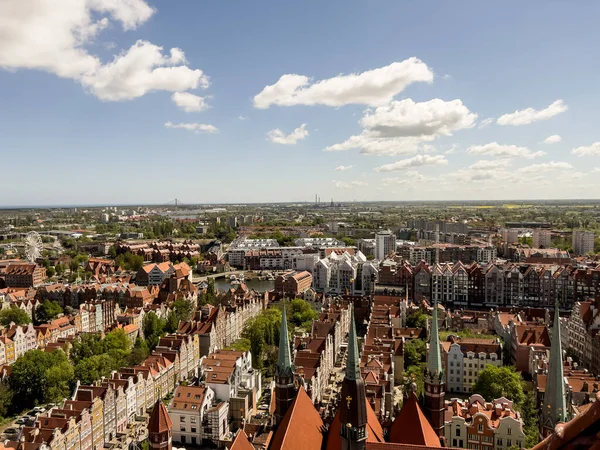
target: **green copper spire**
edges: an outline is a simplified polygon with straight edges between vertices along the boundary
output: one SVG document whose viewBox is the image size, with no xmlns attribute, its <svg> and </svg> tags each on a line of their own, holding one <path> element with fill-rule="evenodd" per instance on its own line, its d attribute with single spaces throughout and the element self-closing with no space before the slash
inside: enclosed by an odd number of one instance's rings
<svg viewBox="0 0 600 450">
<path fill-rule="evenodd" d="M 554 428 L 558 422 L 566 421 L 568 413 L 567 408 L 566 395 L 564 379 L 560 324 L 558 303 L 555 308 L 550 355 L 544 400 L 543 411 L 545 418 L 544 426 Z"/>
<path fill-rule="evenodd" d="M 348 340 L 348 352 L 346 369 L 346 373 L 345 377 L 349 380 L 357 380 L 361 379 L 360 368 L 360 364 L 358 346 L 356 332 L 354 314 L 354 307 L 351 310 L 350 326 Z"/>
<path fill-rule="evenodd" d="M 427 364 L 427 369 L 430 374 L 442 374 L 442 368 L 440 346 L 438 326 L 438 312 L 437 301 L 434 300 L 432 316 L 432 324 L 430 336 L 430 343 Z"/>
<path fill-rule="evenodd" d="M 287 319 L 285 305 L 283 305 L 282 318 L 279 340 L 278 359 L 276 368 L 276 372 L 281 375 L 286 374 L 293 374 L 294 370 L 291 358 L 288 329 L 287 324 Z"/>
</svg>

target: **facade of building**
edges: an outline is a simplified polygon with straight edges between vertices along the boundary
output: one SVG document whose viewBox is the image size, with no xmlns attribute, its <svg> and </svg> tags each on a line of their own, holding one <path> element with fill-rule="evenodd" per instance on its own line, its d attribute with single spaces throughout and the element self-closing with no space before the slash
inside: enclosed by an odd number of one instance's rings
<svg viewBox="0 0 600 450">
<path fill-rule="evenodd" d="M 346 252 L 339 254 L 332 252 L 326 258 L 319 260 L 315 267 L 313 275 L 313 286 L 316 291 L 328 294 L 341 294 L 347 291 L 353 295 L 357 295 L 368 294 L 372 292 L 377 276 L 377 266 L 373 263 L 367 260 L 365 256 L 359 252 L 353 255 Z"/>
<path fill-rule="evenodd" d="M 573 252 L 578 255 L 584 255 L 594 251 L 594 233 L 589 231 L 579 230 L 573 230 L 572 243 Z"/>
<path fill-rule="evenodd" d="M 532 248 L 548 248 L 552 247 L 552 234 L 551 230 L 547 229 L 534 229 L 532 233 Z"/>
<path fill-rule="evenodd" d="M 396 252 L 396 237 L 391 231 L 388 230 L 384 231 L 380 231 L 375 234 L 375 258 L 380 261 L 383 261 L 387 256 Z"/>
<path fill-rule="evenodd" d="M 5 279 L 6 286 L 10 288 L 23 288 L 36 287 L 42 284 L 46 277 L 46 269 L 35 264 L 27 264 L 17 263 L 15 264 L 11 264 L 6 268 Z"/>
</svg>

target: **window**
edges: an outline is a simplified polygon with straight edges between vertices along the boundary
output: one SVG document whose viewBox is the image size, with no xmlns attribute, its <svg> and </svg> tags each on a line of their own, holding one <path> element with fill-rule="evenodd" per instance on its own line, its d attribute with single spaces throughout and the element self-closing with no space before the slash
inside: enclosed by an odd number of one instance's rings
<svg viewBox="0 0 600 450">
<path fill-rule="evenodd" d="M 512 446 L 512 442 L 511 439 L 507 439 L 507 446 L 510 447 Z"/>
<path fill-rule="evenodd" d="M 181 432 L 186 432 L 186 428 L 185 426 L 181 426 L 180 429 Z"/>
<path fill-rule="evenodd" d="M 503 445 L 503 441 L 500 437 L 498 440 L 497 438 L 497 444 L 498 446 L 502 446 Z"/>
<path fill-rule="evenodd" d="M 195 424 L 197 420 L 197 419 L 198 418 L 194 417 L 189 418 L 192 419 L 189 421 L 193 424 Z"/>
<path fill-rule="evenodd" d="M 512 428 L 508 428 L 507 430 L 507 434 L 510 435 L 512 434 Z"/>
<path fill-rule="evenodd" d="M 185 422 L 186 420 L 185 421 L 185 416 L 180 416 L 180 422 Z"/>
<path fill-rule="evenodd" d="M 191 430 L 192 433 L 196 433 L 197 431 L 198 430 L 194 427 L 192 427 Z"/>
<path fill-rule="evenodd" d="M 457 437 L 460 437 L 461 436 L 461 432 L 460 427 L 457 427 L 456 429 L 456 433 L 455 433 Z"/>
<path fill-rule="evenodd" d="M 483 432 L 483 426 L 482 424 L 478 424 L 478 432 L 481 432 L 479 433 Z"/>
</svg>

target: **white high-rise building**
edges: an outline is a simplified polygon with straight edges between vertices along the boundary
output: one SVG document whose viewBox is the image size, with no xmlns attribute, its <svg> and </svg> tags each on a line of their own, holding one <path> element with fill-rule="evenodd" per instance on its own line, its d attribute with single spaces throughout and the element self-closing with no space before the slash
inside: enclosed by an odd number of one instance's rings
<svg viewBox="0 0 600 450">
<path fill-rule="evenodd" d="M 375 253 L 376 259 L 381 261 L 385 259 L 387 255 L 391 253 L 395 253 L 396 249 L 396 236 L 389 230 L 377 232 L 375 238 Z"/>
<path fill-rule="evenodd" d="M 551 230 L 547 229 L 534 229 L 532 235 L 532 248 L 552 248 L 551 234 Z"/>
<path fill-rule="evenodd" d="M 581 230 L 574 230 L 572 242 L 573 252 L 578 255 L 583 255 L 593 251 L 594 249 L 594 239 L 595 237 L 593 232 Z"/>
</svg>

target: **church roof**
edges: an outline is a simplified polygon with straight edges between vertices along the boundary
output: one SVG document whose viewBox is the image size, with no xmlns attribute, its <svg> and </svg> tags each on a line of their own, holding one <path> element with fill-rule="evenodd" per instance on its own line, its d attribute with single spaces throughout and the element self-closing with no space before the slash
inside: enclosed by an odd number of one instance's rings
<svg viewBox="0 0 600 450">
<path fill-rule="evenodd" d="M 428 421 L 419 405 L 416 394 L 414 392 L 405 400 L 401 410 L 396 417 L 390 428 L 389 437 L 390 442 L 395 443 L 422 446 L 428 446 L 432 448 L 441 448 L 440 442 L 439 438 Z"/>
<path fill-rule="evenodd" d="M 384 442 L 383 431 L 381 426 L 372 408 L 366 399 L 365 399 L 367 414 L 367 442 Z M 338 450 L 342 448 L 342 439 L 340 435 L 341 427 L 340 410 L 338 410 L 329 428 L 329 432 L 326 445 L 326 450 Z"/>
<path fill-rule="evenodd" d="M 291 355 L 287 322 L 286 309 L 284 304 L 282 312 L 282 319 L 279 338 L 278 359 L 276 367 L 276 373 L 293 375 L 294 370 L 291 358 Z"/>
<path fill-rule="evenodd" d="M 232 445 L 229 450 L 255 450 L 253 446 L 248 439 L 243 429 L 240 429 L 235 438 Z"/>
<path fill-rule="evenodd" d="M 166 407 L 163 402 L 159 399 L 155 404 L 149 420 L 148 429 L 149 433 L 161 433 L 171 431 L 173 426 Z"/>
<path fill-rule="evenodd" d="M 269 450 L 320 450 L 323 443 L 323 424 L 322 420 L 303 387 L 300 387 L 295 399 L 290 406 L 276 432 Z"/>
</svg>

